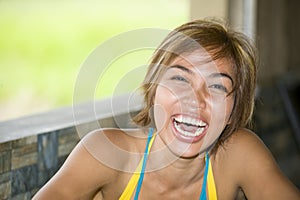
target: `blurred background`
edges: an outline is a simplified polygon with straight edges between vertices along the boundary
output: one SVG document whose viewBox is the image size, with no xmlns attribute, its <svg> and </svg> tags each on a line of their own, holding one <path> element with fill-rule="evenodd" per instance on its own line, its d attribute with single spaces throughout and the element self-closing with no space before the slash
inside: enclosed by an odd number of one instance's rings
<svg viewBox="0 0 300 200">
<path fill-rule="evenodd" d="M 158 0 L 148 1 L 131 0 L 127 1 L 114 0 L 106 1 L 86 0 L 39 1 L 31 0 L 25 2 L 0 0 L 0 70 L 0 121 L 14 118 L 72 104 L 74 86 L 80 67 L 87 57 L 98 45 L 120 33 L 140 28 L 158 28 L 171 29 L 189 20 L 189 1 L 175 0 L 171 2 Z M 107 84 L 105 88 L 101 88 L 101 93 L 97 94 L 98 98 L 110 96 L 113 90 L 113 84 Z M 141 59 L 149 59 L 149 54 L 141 54 L 130 57 L 130 60 Z M 123 62 L 122 68 L 129 70 L 133 64 L 128 59 Z M 117 69 L 107 78 L 110 82 L 117 81 Z M 138 84 L 139 80 L 132 84 Z"/>
<path fill-rule="evenodd" d="M 103 1 L 89 0 L 80 0 L 42 1 L 30 0 L 25 2 L 14 0 L 0 0 L 0 121 L 3 121 L 50 110 L 56 108 L 72 105 L 74 86 L 79 71 L 82 64 L 88 56 L 98 45 L 120 33 L 140 28 L 155 28 L 172 29 L 189 20 L 206 17 L 219 17 L 225 19 L 236 29 L 244 32 L 256 42 L 259 52 L 260 62 L 257 93 L 257 102 L 255 114 L 255 130 L 271 150 L 282 169 L 300 189 L 299 128 L 299 107 L 300 35 L 300 0 L 266 0 L 262 1 L 254 0 L 174 0 L 170 1 L 160 0 L 128 0 L 124 1 L 118 0 Z M 95 93 L 95 97 L 100 99 L 112 95 L 115 84 L 124 73 L 128 72 L 137 60 L 148 60 L 152 51 L 139 53 L 114 64 L 122 67 L 122 73 L 117 66 L 102 80 L 108 83 Z M 140 83 L 142 76 L 137 76 L 124 91 L 130 90 Z"/>
</svg>

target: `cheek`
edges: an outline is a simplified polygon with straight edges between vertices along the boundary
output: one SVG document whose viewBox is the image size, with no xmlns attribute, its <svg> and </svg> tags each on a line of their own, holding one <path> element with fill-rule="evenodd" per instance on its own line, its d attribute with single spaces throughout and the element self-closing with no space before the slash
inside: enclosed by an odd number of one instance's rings
<svg viewBox="0 0 300 200">
<path fill-rule="evenodd" d="M 155 104 L 153 109 L 154 111 L 154 120 L 156 128 L 158 132 L 161 131 L 161 130 L 164 126 L 167 120 L 167 118 L 166 111 L 162 105 Z"/>
<path fill-rule="evenodd" d="M 212 103 L 212 113 L 211 117 L 213 122 L 217 123 L 223 126 L 224 126 L 229 123 L 228 122 L 230 118 L 232 111 L 234 103 L 233 99 L 231 97 L 227 97 L 221 101 L 216 101 Z"/>
<path fill-rule="evenodd" d="M 209 122 L 209 126 L 208 133 L 205 137 L 203 144 L 204 147 L 209 147 L 213 142 L 217 140 L 223 131 L 225 127 L 228 123 L 230 115 L 232 108 L 226 101 L 220 101 L 216 102 L 212 102 L 211 113 Z"/>
<path fill-rule="evenodd" d="M 171 88 L 166 86 L 160 85 L 157 88 L 155 97 L 154 104 L 159 105 L 161 105 L 167 108 L 167 107 L 171 106 L 176 102 L 179 100 L 178 94 Z"/>
<path fill-rule="evenodd" d="M 173 106 L 175 103 L 177 99 L 175 95 L 168 89 L 167 88 L 162 86 L 158 86 L 156 92 L 153 108 L 154 114 L 154 119 L 156 127 L 158 130 L 163 128 L 170 118 L 170 115 L 172 115 Z"/>
</svg>

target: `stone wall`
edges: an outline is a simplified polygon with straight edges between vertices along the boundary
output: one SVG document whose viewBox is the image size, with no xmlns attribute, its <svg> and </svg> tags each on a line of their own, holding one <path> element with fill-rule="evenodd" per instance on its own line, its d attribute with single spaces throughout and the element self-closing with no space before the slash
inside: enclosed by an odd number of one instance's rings
<svg viewBox="0 0 300 200">
<path fill-rule="evenodd" d="M 19 200 L 31 199 L 34 194 L 54 175 L 64 162 L 69 154 L 83 136 L 87 133 L 98 128 L 109 127 L 115 128 L 116 127 L 128 128 L 133 126 L 130 122 L 131 116 L 135 114 L 140 108 L 141 104 L 137 101 L 134 105 L 128 105 L 128 99 L 133 97 L 126 95 L 113 98 L 117 105 L 112 108 L 112 99 L 108 99 L 86 104 L 58 109 L 35 115 L 24 117 L 14 120 L 0 122 L 0 200 Z M 92 112 L 91 107 L 95 107 L 95 113 Z M 76 121 L 74 117 L 74 111 L 76 111 Z"/>
<path fill-rule="evenodd" d="M 75 146 L 79 140 L 79 138 L 74 127 L 72 127 L 39 135 L 31 136 L 0 144 L 0 199 L 31 199 L 32 195 L 54 175 L 54 174 L 65 160 L 67 156 Z"/>
<path fill-rule="evenodd" d="M 74 127 L 37 135 L 19 139 L 0 144 L 0 199 L 31 199 L 32 195 L 54 175 L 79 140 L 79 138 Z"/>
<path fill-rule="evenodd" d="M 36 134 L 18 139 L 1 143 L 0 144 L 0 199 L 2 200 L 11 199 L 9 200 L 29 199 L 53 176 L 62 165 L 69 154 L 79 141 L 81 137 L 78 133 L 78 131 L 87 133 L 99 127 L 108 127 L 115 128 L 120 126 L 124 128 L 132 127 L 129 121 L 127 112 L 124 114 L 119 114 L 118 116 L 103 118 L 98 121 L 89 122 L 44 133 Z M 134 115 L 134 111 L 128 115 Z"/>
</svg>

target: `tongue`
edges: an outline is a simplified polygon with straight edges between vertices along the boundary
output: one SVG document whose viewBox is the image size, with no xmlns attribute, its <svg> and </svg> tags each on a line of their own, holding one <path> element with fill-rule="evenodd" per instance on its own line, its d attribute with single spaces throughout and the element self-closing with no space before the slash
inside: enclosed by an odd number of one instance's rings
<svg viewBox="0 0 300 200">
<path fill-rule="evenodd" d="M 200 127 L 196 126 L 190 125 L 183 123 L 178 123 L 179 126 L 181 130 L 183 130 L 187 132 L 195 133 L 198 129 Z"/>
</svg>

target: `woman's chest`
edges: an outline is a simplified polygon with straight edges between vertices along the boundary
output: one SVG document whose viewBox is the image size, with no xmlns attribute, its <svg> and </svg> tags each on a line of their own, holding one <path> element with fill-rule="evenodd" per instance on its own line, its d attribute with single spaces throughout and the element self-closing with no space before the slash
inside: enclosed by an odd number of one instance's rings
<svg viewBox="0 0 300 200">
<path fill-rule="evenodd" d="M 183 199 L 189 199 L 194 200 L 192 199 L 198 200 L 200 196 L 203 182 L 203 179 L 201 178 L 195 181 L 192 181 L 187 184 L 182 182 L 181 181 L 180 177 L 178 178 L 173 179 L 172 181 L 166 180 L 162 177 L 157 176 L 152 174 L 153 175 L 145 174 L 144 180 L 139 194 L 139 199 L 143 200 L 158 199 L 170 200 Z"/>
</svg>

